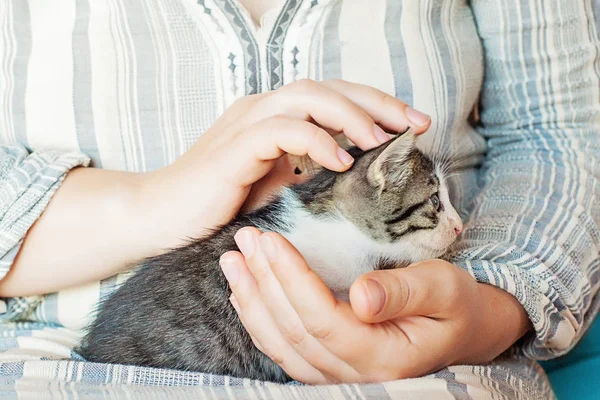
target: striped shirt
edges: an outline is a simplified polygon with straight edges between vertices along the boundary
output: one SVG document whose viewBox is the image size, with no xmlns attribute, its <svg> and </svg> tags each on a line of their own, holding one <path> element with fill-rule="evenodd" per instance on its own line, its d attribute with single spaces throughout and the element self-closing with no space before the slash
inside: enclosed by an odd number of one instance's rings
<svg viewBox="0 0 600 400">
<path fill-rule="evenodd" d="M 0 277 L 8 272 L 30 225 L 38 218 L 70 169 L 82 166 L 142 172 L 164 167 L 183 154 L 231 103 L 241 96 L 268 91 L 302 78 L 319 80 L 339 78 L 376 87 L 431 115 L 432 126 L 419 142 L 425 151 L 452 155 L 457 172 L 452 179 L 452 200 L 467 224 L 452 254 L 452 261 L 472 274 L 478 281 L 495 285 L 516 296 L 527 312 L 536 330 L 516 350 L 515 357 L 548 358 L 564 353 L 579 340 L 597 312 L 600 260 L 600 1 L 555 0 L 552 5 L 540 0 L 287 0 L 281 9 L 267 12 L 258 28 L 236 0 L 67 0 L 56 2 L 2 0 L 0 8 Z M 151 375 L 153 384 L 192 385 L 200 383 L 237 384 L 225 378 L 133 368 L 97 366 L 80 361 L 30 361 L 42 359 L 79 359 L 72 350 L 99 300 L 125 278 L 127 274 L 41 297 L 6 299 L 0 360 L 6 362 L 5 377 L 70 380 L 85 385 L 100 381 L 123 385 Z M 433 387 L 442 381 L 448 391 L 474 393 L 472 375 L 507 385 L 482 384 L 488 391 L 527 390 L 546 396 L 548 387 L 534 363 L 512 361 L 513 368 L 522 368 L 528 374 L 497 373 L 502 367 L 447 369 L 432 377 Z M 479 123 L 474 127 L 468 122 L 476 104 L 480 109 Z M 286 396 L 301 393 L 279 388 Z M 388 391 L 398 386 L 374 386 Z"/>
</svg>

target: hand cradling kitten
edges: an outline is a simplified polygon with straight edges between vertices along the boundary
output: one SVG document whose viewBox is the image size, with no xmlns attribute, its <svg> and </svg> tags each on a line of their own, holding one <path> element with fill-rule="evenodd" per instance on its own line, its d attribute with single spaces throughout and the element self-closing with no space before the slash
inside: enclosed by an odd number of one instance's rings
<svg viewBox="0 0 600 400">
<path fill-rule="evenodd" d="M 229 301 L 230 290 L 219 266 L 219 258 L 225 251 L 238 250 L 234 240 L 235 233 L 244 226 L 254 226 L 263 231 L 278 232 L 291 242 L 305 258 L 311 267 L 339 298 L 347 298 L 349 288 L 355 279 L 367 272 L 377 269 L 395 267 L 443 255 L 463 228 L 460 218 L 450 202 L 446 182 L 440 167 L 415 147 L 416 136 L 410 130 L 375 149 L 364 152 L 356 148 L 349 150 L 356 161 L 350 170 L 340 173 L 323 169 L 308 181 L 282 190 L 278 197 L 257 211 L 238 217 L 208 237 L 197 240 L 183 247 L 144 261 L 131 278 L 103 302 L 78 352 L 89 361 L 178 369 L 279 382 L 284 382 L 290 379 L 282 369 L 255 347 Z"/>
</svg>

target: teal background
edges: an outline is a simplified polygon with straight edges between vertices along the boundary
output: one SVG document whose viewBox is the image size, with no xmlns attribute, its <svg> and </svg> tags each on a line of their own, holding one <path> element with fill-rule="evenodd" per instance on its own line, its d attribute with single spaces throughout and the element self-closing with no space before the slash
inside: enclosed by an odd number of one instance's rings
<svg viewBox="0 0 600 400">
<path fill-rule="evenodd" d="M 600 319 L 597 319 L 593 324 L 577 346 L 565 356 L 549 361 L 541 362 L 549 377 L 554 391 L 559 400 L 568 400 L 575 399 L 579 400 L 596 399 L 600 399 Z"/>
</svg>

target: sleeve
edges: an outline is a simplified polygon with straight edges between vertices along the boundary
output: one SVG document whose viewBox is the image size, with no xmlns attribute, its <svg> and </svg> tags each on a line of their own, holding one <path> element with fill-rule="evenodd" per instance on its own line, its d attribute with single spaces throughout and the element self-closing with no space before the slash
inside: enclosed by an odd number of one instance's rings
<svg viewBox="0 0 600 400">
<path fill-rule="evenodd" d="M 487 139 L 488 151 L 479 176 L 480 188 L 462 238 L 452 256 L 452 261 L 472 274 L 478 281 L 498 286 L 515 296 L 526 310 L 533 324 L 535 333 L 526 338 L 521 349 L 527 357 L 546 360 L 564 353 L 577 343 L 599 309 L 600 260 L 600 42 L 598 38 L 600 0 L 574 2 L 570 0 L 556 0 L 550 8 L 545 2 L 518 1 L 474 0 L 471 5 L 485 53 L 485 78 L 480 100 L 480 133 Z"/>
<path fill-rule="evenodd" d="M 0 146 L 0 279 L 6 275 L 11 267 L 26 233 L 39 217 L 62 182 L 70 169 L 79 166 L 88 166 L 89 158 L 83 154 L 76 152 L 62 152 L 50 150 L 30 153 L 22 146 L 14 145 L 12 146 Z"/>
</svg>

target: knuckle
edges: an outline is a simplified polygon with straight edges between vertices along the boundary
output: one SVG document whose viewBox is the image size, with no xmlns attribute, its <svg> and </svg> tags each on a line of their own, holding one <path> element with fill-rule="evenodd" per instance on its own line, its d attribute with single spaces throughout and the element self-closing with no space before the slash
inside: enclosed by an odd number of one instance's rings
<svg viewBox="0 0 600 400">
<path fill-rule="evenodd" d="M 305 78 L 297 81 L 290 85 L 290 88 L 292 88 L 300 92 L 305 93 L 310 92 L 314 90 L 318 84 L 317 82 L 311 79 Z"/>
<path fill-rule="evenodd" d="M 271 116 L 264 121 L 266 125 L 271 127 L 274 129 L 279 129 L 284 126 L 287 126 L 293 122 L 293 119 L 285 115 L 281 114 L 277 114 L 272 116 Z"/>
<path fill-rule="evenodd" d="M 285 365 L 284 362 L 283 358 L 276 354 L 268 356 L 273 362 L 283 369 L 285 369 L 284 366 Z"/>
<path fill-rule="evenodd" d="M 278 125 L 281 124 L 287 124 L 294 119 L 284 114 L 276 114 L 270 117 L 269 116 L 269 120 Z"/>
<path fill-rule="evenodd" d="M 266 352 L 264 348 L 260 343 L 253 335 L 249 334 L 254 345 L 257 349 L 266 354 Z"/>
<path fill-rule="evenodd" d="M 324 142 L 326 138 L 324 137 L 322 129 L 312 124 L 308 124 L 309 129 L 308 144 L 310 148 L 314 145 L 320 145 L 325 144 Z"/>
<path fill-rule="evenodd" d="M 240 97 L 234 100 L 235 101 L 231 104 L 230 109 L 233 109 L 244 106 L 248 101 L 247 96 L 242 96 L 244 97 Z"/>
<path fill-rule="evenodd" d="M 302 344 L 306 340 L 308 333 L 301 324 L 291 324 L 282 327 L 282 332 L 287 341 L 293 346 L 298 346 Z"/>
<path fill-rule="evenodd" d="M 281 367 L 283 366 L 285 361 L 283 356 L 281 352 L 274 349 L 270 346 L 265 346 L 260 343 L 253 335 L 249 334 L 252 342 L 257 349 L 275 363 Z"/>
<path fill-rule="evenodd" d="M 395 100 L 394 102 L 391 96 L 390 96 L 386 93 L 380 92 L 379 95 L 379 99 L 381 103 L 382 107 L 394 107 L 398 106 L 398 104 Z"/>
<path fill-rule="evenodd" d="M 449 280 L 447 281 L 451 284 L 455 284 L 456 282 L 455 281 L 458 277 L 457 271 L 456 267 L 449 263 L 443 262 L 438 265 L 439 271 L 440 276 L 445 280 Z"/>
<path fill-rule="evenodd" d="M 462 297 L 460 289 L 461 289 L 462 277 L 458 268 L 450 264 L 444 264 L 441 268 L 441 276 L 447 290 L 447 294 L 446 298 L 448 306 L 455 305 Z"/>
<path fill-rule="evenodd" d="M 278 352 L 273 351 L 269 349 L 265 349 L 263 348 L 257 347 L 259 351 L 260 351 L 273 361 L 276 364 L 281 367 L 284 365 L 284 359 L 282 355 Z"/>
<path fill-rule="evenodd" d="M 233 102 L 232 106 L 237 107 L 241 107 L 245 108 L 250 106 L 257 102 L 260 98 L 260 95 L 256 94 L 252 95 L 243 96 L 237 99 Z"/>
<path fill-rule="evenodd" d="M 333 78 L 335 79 L 328 79 L 326 82 L 331 84 L 335 86 L 338 86 L 343 85 L 348 83 L 348 82 L 338 78 Z"/>
<path fill-rule="evenodd" d="M 304 146 L 306 152 L 310 153 L 312 149 L 314 149 L 322 147 L 326 144 L 323 138 L 322 130 L 316 126 L 311 123 L 305 122 L 301 128 L 300 136 Z"/>
<path fill-rule="evenodd" d="M 278 89 L 280 90 L 271 91 L 260 94 L 251 95 L 255 98 L 253 104 L 263 107 L 267 109 L 272 109 L 277 103 L 276 94 L 282 89 Z"/>
<path fill-rule="evenodd" d="M 319 340 L 324 340 L 326 341 L 331 338 L 333 331 L 328 324 L 319 324 L 317 325 L 310 325 L 306 327 L 308 334 L 315 338 Z"/>
<path fill-rule="evenodd" d="M 380 100 L 382 108 L 388 108 L 395 109 L 403 114 L 406 106 L 406 104 L 400 100 L 388 94 L 383 92 L 379 92 Z"/>
<path fill-rule="evenodd" d="M 270 270 L 265 267 L 261 265 L 257 266 L 258 265 L 253 265 L 255 266 L 250 267 L 251 272 L 254 278 L 258 284 L 262 286 L 263 285 L 271 280 L 272 276 L 272 274 Z"/>
</svg>

